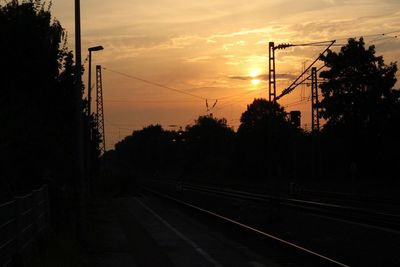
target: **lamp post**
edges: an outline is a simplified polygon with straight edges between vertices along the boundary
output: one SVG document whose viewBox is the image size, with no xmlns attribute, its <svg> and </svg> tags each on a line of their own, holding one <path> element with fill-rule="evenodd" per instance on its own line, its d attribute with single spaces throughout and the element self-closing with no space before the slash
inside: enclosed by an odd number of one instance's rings
<svg viewBox="0 0 400 267">
<path fill-rule="evenodd" d="M 81 39 L 80 16 L 80 0 L 75 0 L 75 45 L 76 53 L 75 51 L 76 60 L 76 69 L 75 92 L 75 99 L 76 103 L 75 106 L 77 130 L 76 133 L 76 140 L 77 148 L 76 146 L 77 166 L 77 184 L 82 183 L 84 178 L 84 174 L 83 147 L 83 129 L 82 106 L 82 88 L 81 65 Z M 81 187 L 77 185 L 77 188 Z"/>
<path fill-rule="evenodd" d="M 88 80 L 88 123 L 87 128 L 88 126 L 87 134 L 88 132 L 87 149 L 86 155 L 87 157 L 87 166 L 88 188 L 88 194 L 90 194 L 92 190 L 92 186 L 91 167 L 91 148 L 92 134 L 90 122 L 91 110 L 91 70 L 92 56 L 92 52 L 99 51 L 105 49 L 101 46 L 96 46 L 88 48 L 89 54 L 89 59 Z"/>
</svg>

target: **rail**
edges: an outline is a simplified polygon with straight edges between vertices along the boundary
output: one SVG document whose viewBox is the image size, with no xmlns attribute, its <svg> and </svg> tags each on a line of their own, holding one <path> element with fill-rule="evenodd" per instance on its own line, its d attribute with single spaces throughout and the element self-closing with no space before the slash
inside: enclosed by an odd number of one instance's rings
<svg viewBox="0 0 400 267">
<path fill-rule="evenodd" d="M 400 215 L 391 213 L 357 207 L 328 203 L 317 201 L 311 201 L 293 198 L 281 197 L 277 197 L 272 195 L 260 194 L 236 190 L 218 188 L 206 186 L 183 184 L 181 186 L 181 190 L 193 190 L 235 198 L 260 202 L 271 202 L 278 203 L 283 206 L 309 212 L 321 214 L 356 222 L 367 224 L 373 226 L 382 227 L 394 230 L 400 230 Z"/>
<path fill-rule="evenodd" d="M 261 230 L 248 225 L 227 217 L 221 214 L 216 213 L 195 205 L 174 197 L 170 195 L 164 194 L 158 191 L 144 185 L 143 189 L 151 193 L 163 198 L 168 199 L 175 202 L 190 208 L 212 216 L 226 222 L 233 224 L 256 234 L 277 242 L 291 248 L 301 252 L 309 256 L 317 258 L 321 264 L 325 264 L 319 266 L 332 266 L 349 267 L 349 265 L 343 263 L 311 250 L 296 244 L 273 235 Z"/>
</svg>

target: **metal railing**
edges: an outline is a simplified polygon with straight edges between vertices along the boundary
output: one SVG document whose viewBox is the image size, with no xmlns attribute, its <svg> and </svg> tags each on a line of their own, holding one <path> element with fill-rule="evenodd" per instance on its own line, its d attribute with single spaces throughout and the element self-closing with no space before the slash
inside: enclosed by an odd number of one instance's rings
<svg viewBox="0 0 400 267">
<path fill-rule="evenodd" d="M 32 255 L 34 242 L 38 237 L 42 236 L 49 225 L 49 214 L 48 189 L 46 185 L 37 190 L 34 190 L 30 193 L 23 196 L 17 196 L 12 200 L 8 202 L 0 204 L 0 266 L 2 267 L 11 266 L 14 257 L 28 258 Z"/>
</svg>

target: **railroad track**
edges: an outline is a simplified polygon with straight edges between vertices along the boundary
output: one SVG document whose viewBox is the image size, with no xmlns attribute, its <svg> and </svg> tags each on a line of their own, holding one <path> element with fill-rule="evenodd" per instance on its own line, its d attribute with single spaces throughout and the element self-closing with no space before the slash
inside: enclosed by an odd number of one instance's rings
<svg viewBox="0 0 400 267">
<path fill-rule="evenodd" d="M 302 189 L 294 193 L 291 196 L 298 199 L 335 204 L 353 207 L 360 207 L 365 209 L 374 210 L 378 210 L 383 211 L 386 213 L 400 213 L 400 204 L 399 200 L 381 197 L 370 195 L 354 194 L 338 192 L 326 191 L 318 191 L 306 189 Z"/>
<path fill-rule="evenodd" d="M 371 226 L 385 228 L 396 231 L 400 231 L 400 215 L 391 213 L 343 205 L 298 199 L 294 198 L 282 197 L 271 195 L 254 193 L 230 189 L 225 189 L 207 186 L 187 184 L 180 184 L 178 190 L 189 191 L 189 190 L 222 196 L 238 199 L 253 201 L 261 204 L 269 204 L 280 205 L 289 208 L 318 215 L 329 216 L 333 218 L 342 219 L 357 223 L 367 224 Z"/>
<path fill-rule="evenodd" d="M 145 182 L 150 188 L 179 201 L 198 207 L 240 223 L 265 233 L 270 234 L 285 241 L 290 240 L 295 244 L 333 259 L 351 266 L 400 266 L 400 256 L 397 251 L 400 246 L 399 215 L 333 203 L 298 199 L 287 196 L 256 193 L 246 191 L 185 183 L 174 181 L 156 180 Z M 305 265 L 306 266 L 328 266 L 324 264 Z M 299 266 L 295 264 L 290 266 Z"/>
<path fill-rule="evenodd" d="M 349 265 L 321 254 L 317 252 L 281 238 L 277 236 L 243 223 L 220 214 L 206 209 L 164 193 L 147 186 L 143 186 L 144 190 L 164 199 L 166 199 L 197 212 L 210 216 L 215 219 L 239 228 L 259 237 L 272 241 L 288 251 L 288 254 L 296 254 L 300 258 L 307 259 L 311 265 L 303 265 L 299 263 L 291 263 L 290 266 L 332 266 L 349 267 Z M 227 195 L 234 196 L 234 192 L 226 192 Z M 190 190 L 200 190 L 195 185 Z M 202 190 L 210 190 L 210 188 L 202 188 Z M 255 196 L 248 196 L 254 200 Z M 185 189 L 189 191 L 189 186 Z"/>
</svg>

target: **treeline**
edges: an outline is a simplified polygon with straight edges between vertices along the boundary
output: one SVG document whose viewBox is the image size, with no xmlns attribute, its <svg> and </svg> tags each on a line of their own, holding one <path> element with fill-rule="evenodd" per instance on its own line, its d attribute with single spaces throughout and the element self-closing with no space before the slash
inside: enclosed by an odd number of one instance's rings
<svg viewBox="0 0 400 267">
<path fill-rule="evenodd" d="M 108 152 L 105 157 L 109 169 L 126 182 L 136 179 L 171 179 L 200 181 L 206 183 L 235 182 L 246 184 L 272 183 L 277 182 L 287 184 L 291 182 L 314 181 L 339 181 L 345 183 L 367 181 L 392 181 L 398 178 L 400 139 L 400 92 L 395 90 L 397 65 L 393 63 L 386 65 L 381 56 L 375 56 L 375 48 L 371 46 L 367 48 L 362 38 L 358 40 L 352 39 L 338 52 L 329 51 L 327 55 L 320 57 L 327 67 L 319 76 L 325 80 L 320 87 L 324 99 L 319 104 L 320 113 L 325 122 L 321 132 L 307 132 L 297 127 L 295 122 L 290 121 L 289 115 L 279 104 L 256 98 L 241 116 L 240 125 L 236 133 L 229 127 L 225 119 L 219 119 L 209 115 L 199 117 L 194 124 L 178 131 L 165 130 L 159 125 L 151 125 L 133 133 L 117 144 L 114 150 Z"/>
<path fill-rule="evenodd" d="M 200 116 L 194 124 L 178 131 L 165 130 L 159 125 L 151 125 L 133 133 L 117 144 L 114 151 L 109 151 L 105 156 L 108 167 L 115 171 L 135 177 L 163 178 L 191 180 L 215 181 L 237 177 L 243 177 L 257 179 L 264 179 L 268 171 L 272 171 L 271 175 L 276 175 L 280 168 L 282 174 L 288 175 L 294 160 L 292 146 L 287 144 L 305 133 L 290 122 L 287 115 L 279 105 L 260 99 L 256 99 L 242 116 L 242 123 L 238 131 L 234 132 L 227 124 L 227 120 L 215 118 L 211 115 Z M 271 107 L 275 112 L 269 113 Z M 268 131 L 274 129 L 272 133 Z"/>
</svg>

